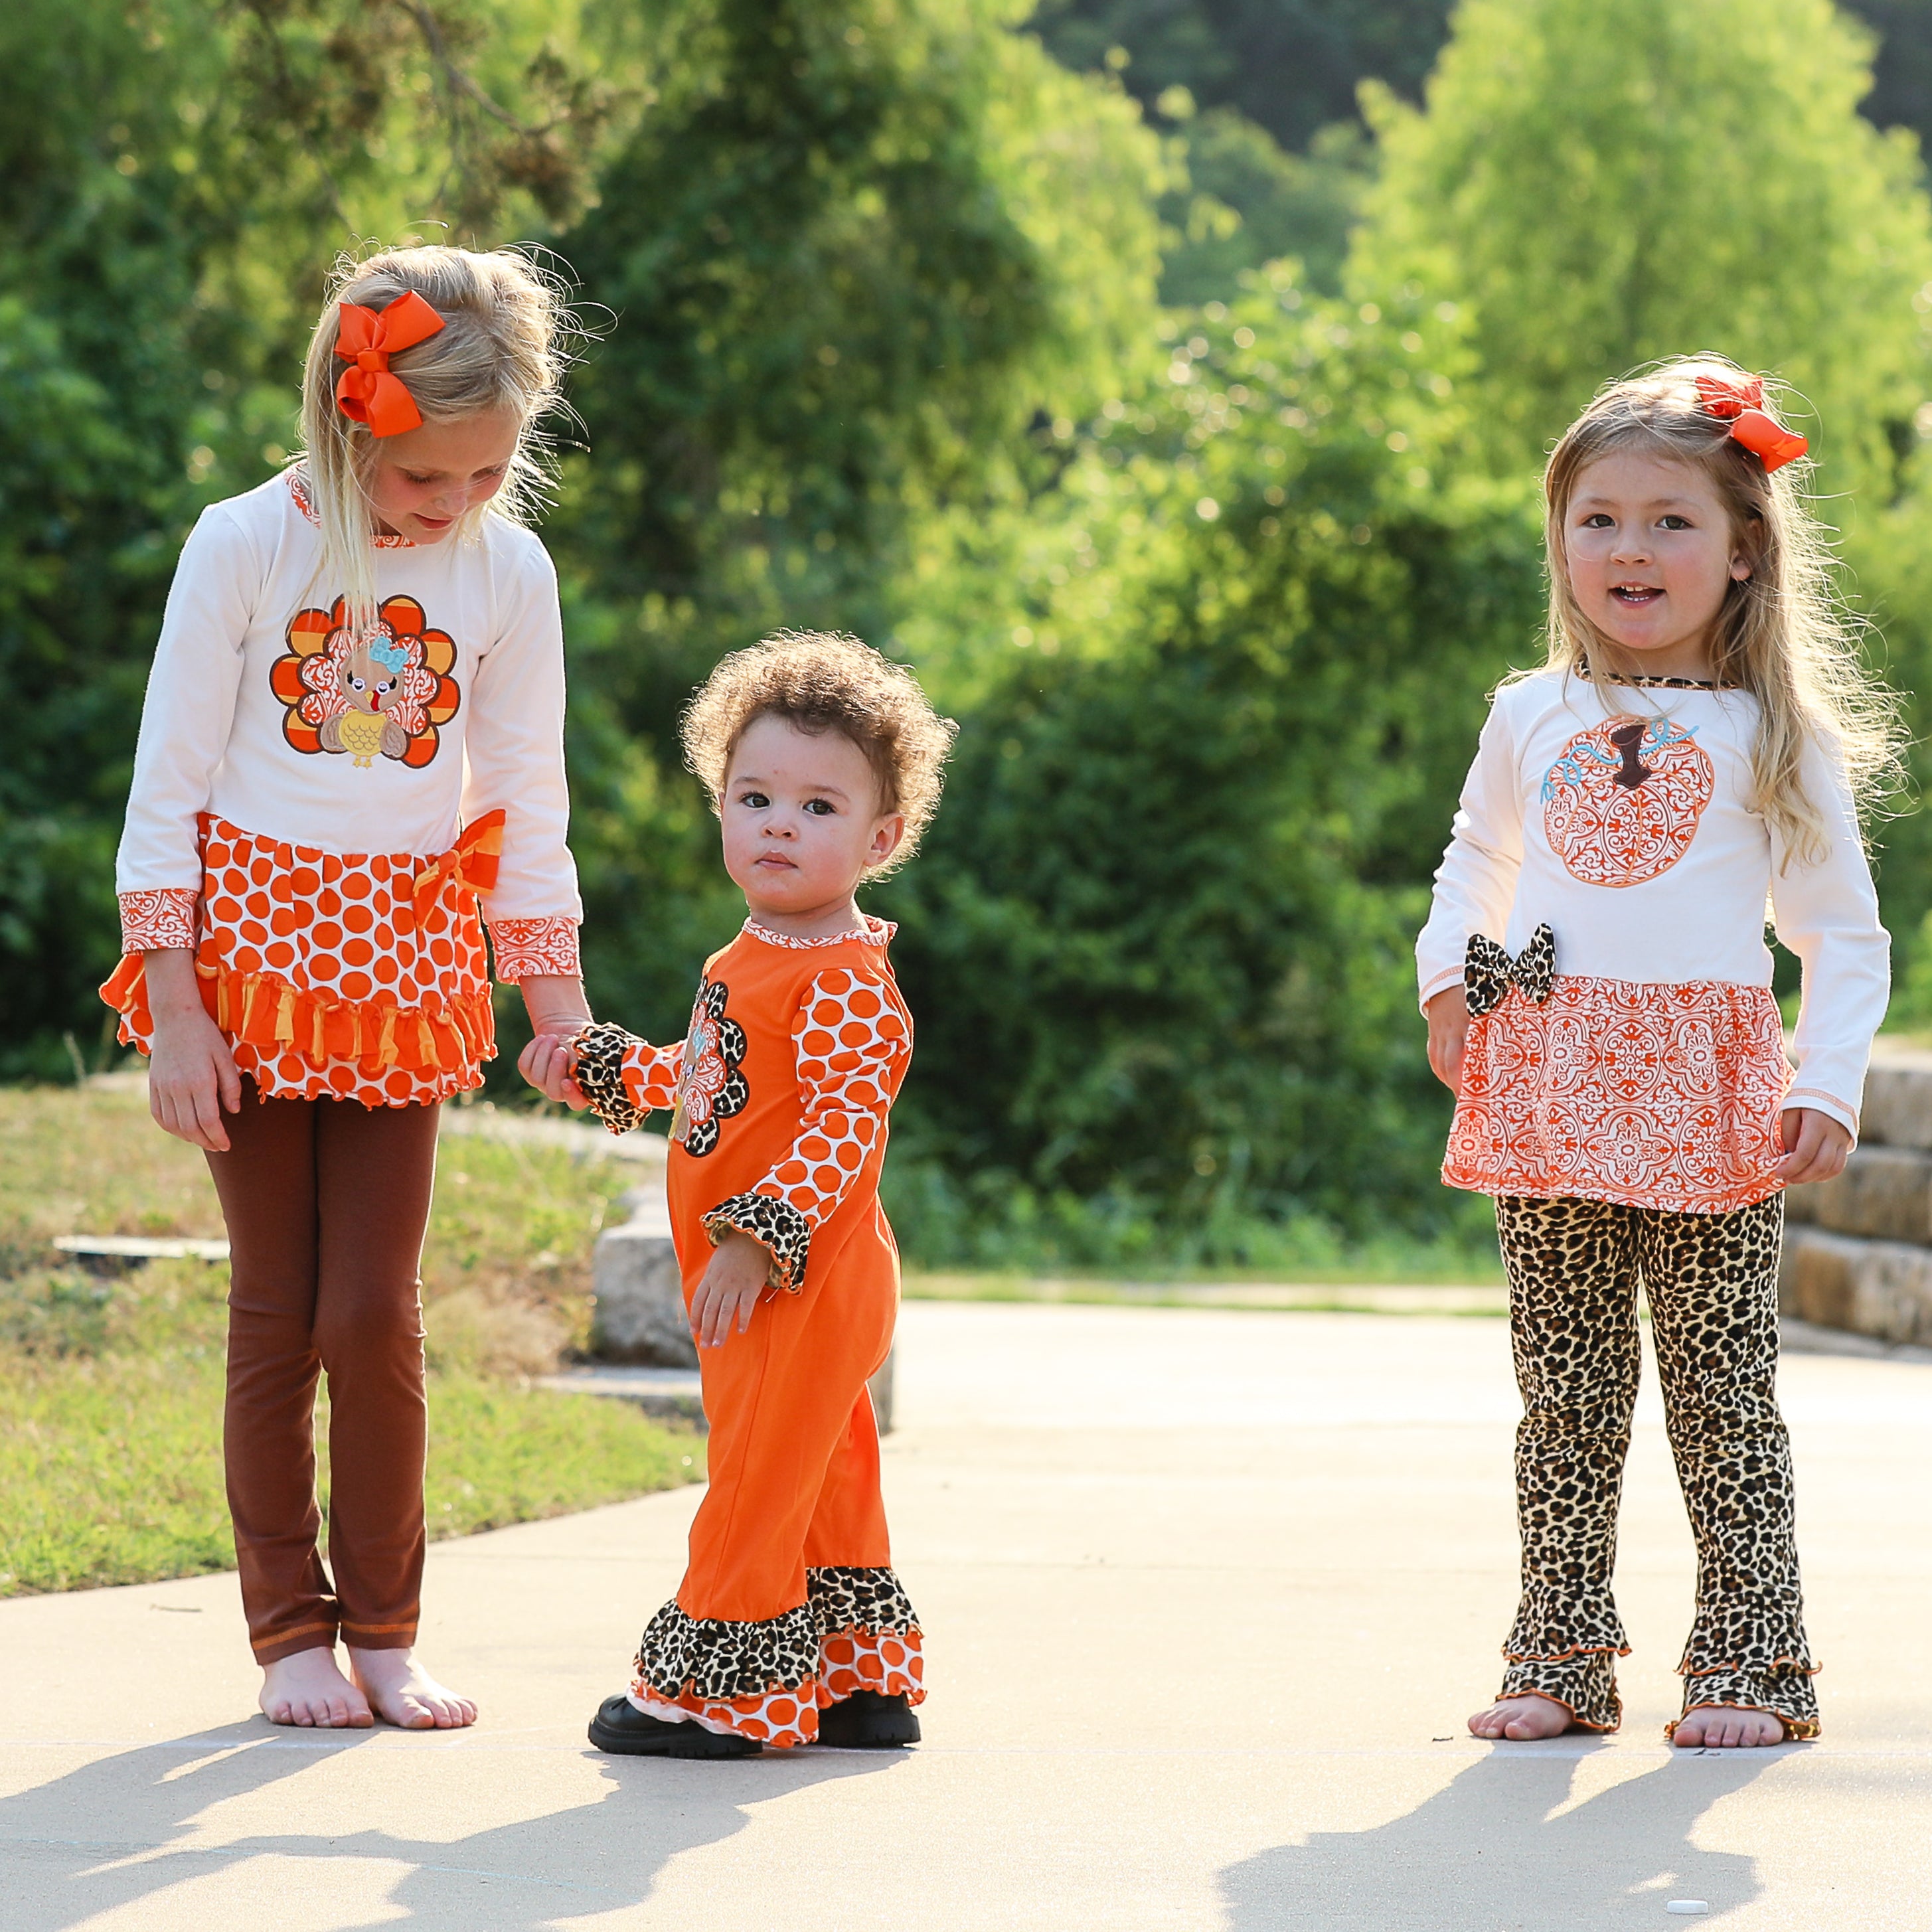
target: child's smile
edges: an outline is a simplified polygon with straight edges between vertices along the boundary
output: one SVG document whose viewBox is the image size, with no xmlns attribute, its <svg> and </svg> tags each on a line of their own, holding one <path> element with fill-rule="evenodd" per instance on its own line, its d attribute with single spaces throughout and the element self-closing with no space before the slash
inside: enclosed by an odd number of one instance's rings
<svg viewBox="0 0 1932 1932">
<path fill-rule="evenodd" d="M 1733 581 L 1748 578 L 1751 567 L 1737 543 L 1727 513 L 1708 479 L 1693 466 L 1647 452 L 1628 449 L 1600 459 L 1580 474 L 1564 520 L 1564 562 L 1573 592 L 1589 621 L 1611 642 L 1642 658 L 1644 671 L 1657 675 L 1708 678 L 1709 636 Z"/>
</svg>

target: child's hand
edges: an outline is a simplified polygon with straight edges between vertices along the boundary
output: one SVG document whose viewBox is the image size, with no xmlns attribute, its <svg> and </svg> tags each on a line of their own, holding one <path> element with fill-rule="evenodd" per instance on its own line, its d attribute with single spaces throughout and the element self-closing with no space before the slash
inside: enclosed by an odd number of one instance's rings
<svg viewBox="0 0 1932 1932">
<path fill-rule="evenodd" d="M 1845 1168 L 1852 1142 L 1852 1134 L 1837 1120 L 1819 1110 L 1807 1108 L 1786 1108 L 1780 1116 L 1781 1139 L 1786 1154 L 1773 1170 L 1781 1183 L 1786 1185 L 1829 1180 L 1838 1175 Z"/>
<path fill-rule="evenodd" d="M 192 956 L 186 949 L 169 949 L 147 953 L 145 966 L 154 1026 L 148 1079 L 151 1115 L 164 1130 L 206 1150 L 226 1152 L 230 1144 L 221 1114 L 238 1112 L 242 1100 L 240 1076 L 227 1042 L 202 1004 Z"/>
<path fill-rule="evenodd" d="M 519 1056 L 518 1069 L 527 1082 L 553 1102 L 565 1103 L 577 1112 L 587 1108 L 590 1102 L 574 1078 L 575 1032 L 581 1029 L 573 1027 L 569 1032 L 540 1032 L 535 1035 Z"/>
<path fill-rule="evenodd" d="M 717 1347 L 729 1338 L 734 1317 L 739 1334 L 746 1331 L 766 1282 L 772 1259 L 769 1250 L 749 1235 L 734 1230 L 720 1241 L 693 1296 L 690 1312 L 691 1330 L 700 1346 Z"/>
<path fill-rule="evenodd" d="M 1426 1007 L 1428 1024 L 1428 1057 L 1432 1072 L 1454 1093 L 1458 1093 L 1470 1022 L 1466 988 L 1458 985 L 1445 988 L 1430 999 Z"/>
</svg>

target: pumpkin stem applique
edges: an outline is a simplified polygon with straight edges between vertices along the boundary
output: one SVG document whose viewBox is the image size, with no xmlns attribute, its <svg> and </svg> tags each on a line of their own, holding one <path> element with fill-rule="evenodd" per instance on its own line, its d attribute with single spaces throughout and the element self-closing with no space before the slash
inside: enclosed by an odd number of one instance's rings
<svg viewBox="0 0 1932 1932">
<path fill-rule="evenodd" d="M 739 1114 L 749 1102 L 749 1086 L 740 1068 L 748 1047 L 742 1027 L 725 1012 L 729 988 L 723 982 L 707 981 L 701 986 L 694 1010 L 682 1060 L 677 1099 L 670 1136 L 694 1157 L 706 1156 L 717 1146 L 722 1120 Z"/>
<path fill-rule="evenodd" d="M 1610 734 L 1610 742 L 1621 752 L 1622 764 L 1616 776 L 1616 783 L 1632 790 L 1642 784 L 1652 775 L 1651 769 L 1642 764 L 1638 752 L 1645 734 L 1645 726 L 1640 722 L 1633 722 L 1614 729 Z"/>
<path fill-rule="evenodd" d="M 1578 733 L 1567 742 L 1544 777 L 1541 789 L 1544 832 L 1551 848 L 1570 874 L 1582 883 L 1623 888 L 1645 883 L 1670 869 L 1688 849 L 1714 788 L 1714 768 L 1691 732 L 1669 718 L 1620 716 Z"/>
<path fill-rule="evenodd" d="M 356 767 L 368 768 L 379 757 L 421 769 L 436 756 L 441 728 L 455 716 L 460 704 L 460 690 L 451 674 L 456 654 L 452 638 L 428 626 L 423 607 L 413 598 L 399 596 L 383 601 L 374 626 L 358 637 L 347 626 L 345 599 L 337 598 L 330 610 L 303 609 L 290 620 L 286 634 L 287 651 L 270 667 L 271 689 L 284 706 L 283 734 L 292 748 L 306 754 L 347 754 Z"/>
</svg>

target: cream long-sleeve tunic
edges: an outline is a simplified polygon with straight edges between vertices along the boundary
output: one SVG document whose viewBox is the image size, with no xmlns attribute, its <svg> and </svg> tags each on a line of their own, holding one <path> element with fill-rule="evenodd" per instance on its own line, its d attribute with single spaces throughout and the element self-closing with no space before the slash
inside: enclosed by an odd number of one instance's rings
<svg viewBox="0 0 1932 1932">
<path fill-rule="evenodd" d="M 104 994 L 123 1012 L 123 1036 L 145 1048 L 150 1036 L 141 956 L 158 947 L 194 946 L 208 1002 L 263 1094 L 334 1094 L 397 1104 L 438 1097 L 472 1084 L 491 1039 L 477 904 L 488 920 L 500 980 L 576 972 L 581 908 L 567 833 L 562 640 L 554 572 L 538 539 L 500 517 L 486 516 L 476 538 L 420 547 L 400 538 L 376 539 L 376 627 L 352 636 L 338 585 L 326 580 L 320 539 L 298 468 L 205 512 L 186 544 L 171 590 L 147 692 L 117 875 L 126 958 Z"/>
<path fill-rule="evenodd" d="M 1828 850 L 1808 863 L 1750 805 L 1756 700 L 1738 690 L 1603 685 L 1551 670 L 1506 685 L 1497 695 L 1467 781 L 1417 953 L 1422 1002 L 1463 980 L 1472 934 L 1483 934 L 1520 956 L 1542 926 L 1555 936 L 1555 979 L 1544 1001 L 1514 984 L 1492 1011 L 1474 1020 L 1444 1178 L 1452 1184 L 1493 1192 L 1581 1196 L 1707 1213 L 1748 1204 L 1774 1191 L 1781 1108 L 1813 1106 L 1856 1132 L 1868 1057 L 1888 995 L 1888 946 L 1848 788 L 1829 750 L 1814 742 L 1804 755 L 1802 782 L 1824 818 Z M 1767 902 L 1778 938 L 1803 964 L 1795 1077 L 1786 1064 L 1765 932 Z"/>
</svg>

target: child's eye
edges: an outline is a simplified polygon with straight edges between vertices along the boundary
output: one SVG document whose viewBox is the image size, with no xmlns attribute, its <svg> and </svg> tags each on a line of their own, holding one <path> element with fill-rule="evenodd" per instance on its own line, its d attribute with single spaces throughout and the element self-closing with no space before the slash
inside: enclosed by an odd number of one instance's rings
<svg viewBox="0 0 1932 1932">
<path fill-rule="evenodd" d="M 754 809 L 762 809 L 768 807 L 770 802 L 767 796 L 752 790 L 740 795 L 738 802 L 742 806 Z"/>
<path fill-rule="evenodd" d="M 416 475 L 405 472 L 404 476 L 406 481 L 412 485 L 421 487 L 427 487 L 436 480 L 434 476 Z"/>
<path fill-rule="evenodd" d="M 822 799 L 813 799 L 806 802 L 803 808 L 806 812 L 814 815 L 833 815 L 836 808 L 827 800 Z"/>
<path fill-rule="evenodd" d="M 1582 520 L 1580 527 L 1588 529 L 1602 529 L 1612 527 L 1613 520 L 1606 512 L 1593 513 Z"/>
<path fill-rule="evenodd" d="M 1683 530 L 1692 527 L 1688 519 L 1676 513 L 1670 513 L 1659 519 L 1660 526 L 1667 530 Z"/>
</svg>

